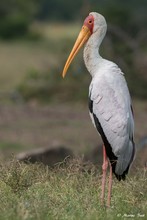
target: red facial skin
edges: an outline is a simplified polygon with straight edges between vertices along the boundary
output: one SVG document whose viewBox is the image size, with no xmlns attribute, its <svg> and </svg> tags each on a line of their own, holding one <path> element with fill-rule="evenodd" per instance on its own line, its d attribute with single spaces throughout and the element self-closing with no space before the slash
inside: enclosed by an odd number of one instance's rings
<svg viewBox="0 0 147 220">
<path fill-rule="evenodd" d="M 88 27 L 92 35 L 93 32 L 94 22 L 94 17 L 92 15 L 88 15 L 90 16 L 87 16 L 84 22 L 84 25 Z"/>
</svg>

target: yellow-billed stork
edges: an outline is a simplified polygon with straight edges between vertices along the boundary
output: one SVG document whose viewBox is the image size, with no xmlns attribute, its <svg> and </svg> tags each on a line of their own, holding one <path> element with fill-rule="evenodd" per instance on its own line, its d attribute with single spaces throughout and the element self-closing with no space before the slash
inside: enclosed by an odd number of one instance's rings
<svg viewBox="0 0 147 220">
<path fill-rule="evenodd" d="M 102 188 L 101 201 L 104 205 L 104 198 L 106 179 L 106 173 L 108 165 L 108 159 L 109 157 L 110 173 L 108 187 L 108 193 L 107 206 L 110 206 L 111 197 L 112 181 L 112 174 L 113 172 L 118 180 L 125 179 L 126 175 L 133 160 L 135 152 L 135 147 L 133 139 L 134 133 L 134 122 L 132 109 L 131 100 L 128 88 L 122 71 L 116 64 L 101 57 L 99 53 L 99 47 L 106 33 L 107 27 L 105 19 L 102 15 L 95 12 L 91 12 L 85 20 L 81 30 L 72 50 L 68 58 L 63 71 L 63 77 L 65 76 L 70 64 L 75 56 L 78 52 L 81 47 L 86 43 L 84 50 L 84 61 L 87 68 L 92 77 L 92 80 L 89 89 L 89 109 L 91 118 L 94 125 L 100 134 L 104 143 L 103 148 L 103 163 L 102 168 L 103 172 L 102 179 Z"/>
</svg>

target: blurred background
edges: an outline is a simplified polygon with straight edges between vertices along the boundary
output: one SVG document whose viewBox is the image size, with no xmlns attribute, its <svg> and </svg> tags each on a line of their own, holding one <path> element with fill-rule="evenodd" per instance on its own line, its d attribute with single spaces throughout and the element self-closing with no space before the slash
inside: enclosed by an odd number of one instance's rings
<svg viewBox="0 0 147 220">
<path fill-rule="evenodd" d="M 84 154 L 91 159 L 100 148 L 96 147 L 101 145 L 101 140 L 94 128 L 89 117 L 87 104 L 88 88 L 91 78 L 84 65 L 82 55 L 82 51 L 72 64 L 66 77 L 63 81 L 61 75 L 64 64 L 74 43 L 85 18 L 92 11 L 96 11 L 104 15 L 108 24 L 108 28 L 107 35 L 100 49 L 101 55 L 107 59 L 111 60 L 118 64 L 125 74 L 133 101 L 136 128 L 135 133 L 135 140 L 139 149 L 143 152 L 141 158 L 142 164 L 146 164 L 147 158 L 147 51 L 147 0 L 123 0 L 80 0 L 76 1 L 60 0 L 6 0 L 0 2 L 0 147 L 1 157 L 6 158 L 14 154 L 32 149 L 45 148 L 55 148 L 59 146 L 64 146 L 76 154 Z"/>
</svg>

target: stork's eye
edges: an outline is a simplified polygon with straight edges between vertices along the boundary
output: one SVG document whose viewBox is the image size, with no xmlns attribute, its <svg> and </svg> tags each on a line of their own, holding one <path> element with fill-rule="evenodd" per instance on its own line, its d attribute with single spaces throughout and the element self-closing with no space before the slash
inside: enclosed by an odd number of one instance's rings
<svg viewBox="0 0 147 220">
<path fill-rule="evenodd" d="M 92 24 L 92 20 L 89 20 L 88 23 L 91 24 Z"/>
</svg>

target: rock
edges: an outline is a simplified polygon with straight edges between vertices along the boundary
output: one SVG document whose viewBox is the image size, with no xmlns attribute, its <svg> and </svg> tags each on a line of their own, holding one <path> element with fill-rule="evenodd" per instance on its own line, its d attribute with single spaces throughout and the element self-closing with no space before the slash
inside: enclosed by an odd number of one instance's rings
<svg viewBox="0 0 147 220">
<path fill-rule="evenodd" d="M 26 152 L 21 153 L 16 156 L 16 158 L 20 161 L 32 163 L 39 162 L 43 163 L 43 164 L 52 166 L 57 163 L 62 162 L 65 158 L 74 156 L 72 151 L 68 149 L 63 146 L 59 146 L 57 147 L 41 148 Z"/>
</svg>

